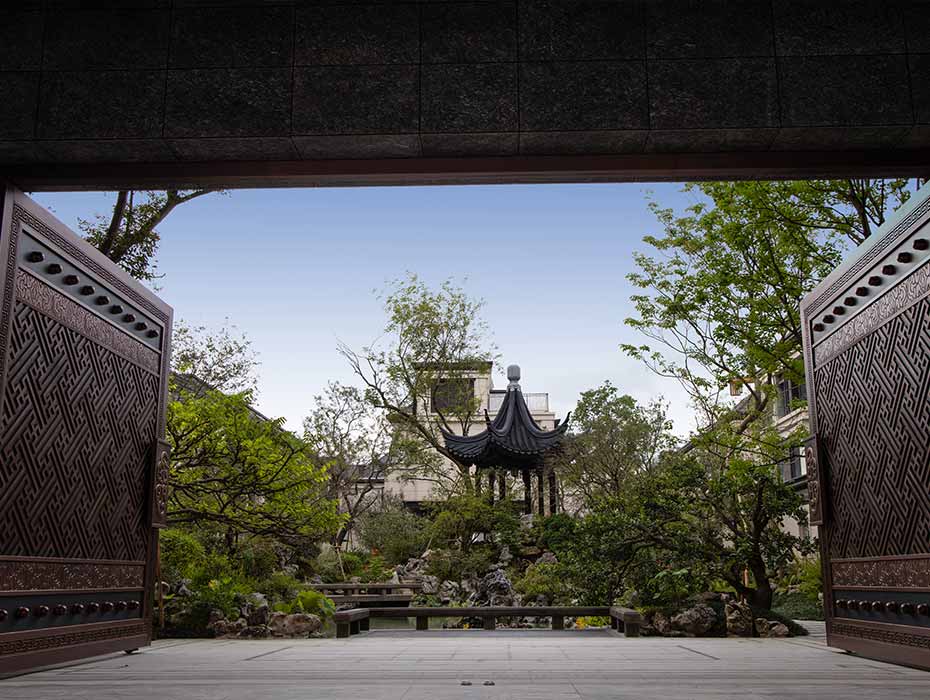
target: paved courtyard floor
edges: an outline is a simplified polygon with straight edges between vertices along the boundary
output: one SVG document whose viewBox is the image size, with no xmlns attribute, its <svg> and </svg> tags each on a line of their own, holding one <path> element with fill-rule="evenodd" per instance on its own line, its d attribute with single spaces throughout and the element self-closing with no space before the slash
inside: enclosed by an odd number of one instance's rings
<svg viewBox="0 0 930 700">
<path fill-rule="evenodd" d="M 492 633 L 481 631 L 376 631 L 346 640 L 272 640 L 256 641 L 168 640 L 131 656 L 113 655 L 92 661 L 0 681 L 0 698 L 7 700 L 394 700 L 433 700 L 443 698 L 528 700 L 669 699 L 791 700 L 797 698 L 824 700 L 930 698 L 930 674 L 852 656 L 829 649 L 815 636 L 782 640 L 625 638 L 607 630 L 563 631 L 499 630 Z"/>
</svg>

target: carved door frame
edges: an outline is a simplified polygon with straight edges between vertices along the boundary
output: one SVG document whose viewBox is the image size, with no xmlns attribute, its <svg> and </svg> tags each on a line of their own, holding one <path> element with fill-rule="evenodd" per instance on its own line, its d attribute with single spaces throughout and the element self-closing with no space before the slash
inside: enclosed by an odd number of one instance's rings
<svg viewBox="0 0 930 700">
<path fill-rule="evenodd" d="M 824 603 L 828 644 L 878 659 L 930 669 L 930 330 L 930 188 L 920 191 L 801 302 L 811 436 L 806 446 L 812 523 L 819 525 L 824 582 Z"/>
<path fill-rule="evenodd" d="M 157 536 L 164 523 L 165 474 L 155 466 L 163 459 L 172 309 L 14 186 L 1 186 L 2 214 L 0 221 L 0 410 L 0 485 L 0 523 L 5 516 L 8 526 L 0 539 L 0 675 L 104 653 L 130 650 L 150 644 Z M 26 337 L 26 329 L 49 328 L 50 338 Z M 23 521 L 33 505 L 43 521 Z M 70 533 L 86 523 L 90 538 Z M 42 395 L 37 393 L 37 364 L 41 364 Z M 107 556 L 88 556 L 91 550 Z"/>
</svg>

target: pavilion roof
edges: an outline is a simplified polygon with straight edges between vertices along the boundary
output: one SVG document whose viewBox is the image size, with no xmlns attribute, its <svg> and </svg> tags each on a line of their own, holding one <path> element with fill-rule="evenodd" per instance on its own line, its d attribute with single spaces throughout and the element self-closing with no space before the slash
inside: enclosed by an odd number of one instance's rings
<svg viewBox="0 0 930 700">
<path fill-rule="evenodd" d="M 507 370 L 511 381 L 501 406 L 493 422 L 485 411 L 486 430 L 479 434 L 462 436 L 443 431 L 446 448 L 457 458 L 466 463 L 482 467 L 495 467 L 507 469 L 526 468 L 538 466 L 545 455 L 557 449 L 561 443 L 568 426 L 568 417 L 553 430 L 547 431 L 539 428 L 528 409 L 519 384 L 519 368 L 513 366 Z"/>
</svg>

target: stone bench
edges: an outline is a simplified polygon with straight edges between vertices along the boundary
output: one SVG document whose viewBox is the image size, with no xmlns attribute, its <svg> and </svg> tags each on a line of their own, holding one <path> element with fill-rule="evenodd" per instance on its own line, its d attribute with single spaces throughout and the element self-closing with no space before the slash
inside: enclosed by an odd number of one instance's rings
<svg viewBox="0 0 930 700">
<path fill-rule="evenodd" d="M 336 638 L 347 638 L 362 631 L 368 631 L 370 627 L 370 609 L 364 608 L 356 608 L 348 610 L 339 611 L 334 614 L 334 621 L 336 625 Z"/>
<path fill-rule="evenodd" d="M 616 606 L 611 606 L 609 615 L 613 629 L 623 632 L 626 637 L 639 637 L 643 622 L 643 618 L 641 614 L 633 609 Z"/>
<path fill-rule="evenodd" d="M 336 612 L 337 637 L 341 638 L 369 629 L 369 618 L 416 618 L 416 630 L 428 630 L 430 617 L 476 617 L 481 619 L 484 630 L 495 630 L 498 617 L 550 617 L 552 630 L 563 630 L 565 617 L 610 616 L 612 629 L 623 632 L 626 637 L 639 637 L 643 617 L 633 609 L 604 606 L 540 606 L 502 607 L 424 607 L 404 608 L 374 607 Z"/>
</svg>

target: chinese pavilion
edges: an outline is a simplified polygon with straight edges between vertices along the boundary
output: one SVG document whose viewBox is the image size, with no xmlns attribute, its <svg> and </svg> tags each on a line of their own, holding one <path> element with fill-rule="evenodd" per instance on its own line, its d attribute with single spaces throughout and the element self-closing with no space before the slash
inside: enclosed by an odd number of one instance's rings
<svg viewBox="0 0 930 700">
<path fill-rule="evenodd" d="M 464 464 L 474 465 L 478 472 L 479 489 L 482 479 L 482 471 L 487 472 L 490 497 L 493 503 L 496 481 L 501 501 L 507 498 L 505 473 L 522 476 L 524 487 L 524 511 L 527 515 L 533 512 L 532 480 L 535 473 L 537 482 L 536 497 L 538 514 L 545 515 L 545 488 L 548 481 L 549 514 L 557 512 L 558 505 L 556 477 L 547 459 L 559 450 L 568 426 L 568 416 L 551 431 L 541 430 L 532 417 L 521 390 L 519 365 L 512 365 L 507 368 L 508 385 L 506 395 L 493 422 L 485 410 L 486 430 L 479 434 L 462 436 L 443 431 L 446 449 Z"/>
</svg>

